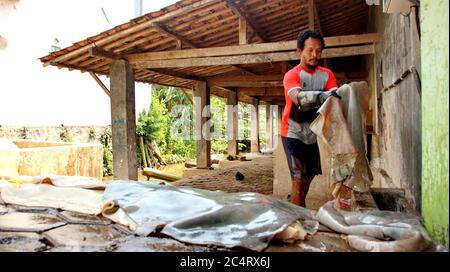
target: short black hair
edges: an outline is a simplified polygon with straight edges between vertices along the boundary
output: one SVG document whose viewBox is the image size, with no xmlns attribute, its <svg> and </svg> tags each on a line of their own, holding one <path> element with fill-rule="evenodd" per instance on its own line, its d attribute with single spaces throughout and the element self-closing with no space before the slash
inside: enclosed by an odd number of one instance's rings
<svg viewBox="0 0 450 272">
<path fill-rule="evenodd" d="M 311 30 L 307 29 L 309 30 L 305 30 L 299 33 L 297 41 L 297 48 L 301 49 L 302 51 L 304 48 L 305 42 L 308 38 L 312 38 L 317 39 L 321 42 L 322 48 L 323 49 L 325 48 L 325 44 L 323 36 L 318 32 L 316 31 Z"/>
</svg>

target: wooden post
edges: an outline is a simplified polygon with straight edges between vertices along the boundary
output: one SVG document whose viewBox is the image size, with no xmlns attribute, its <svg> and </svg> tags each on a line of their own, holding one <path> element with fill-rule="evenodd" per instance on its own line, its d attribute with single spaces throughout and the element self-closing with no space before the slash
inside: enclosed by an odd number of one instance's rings
<svg viewBox="0 0 450 272">
<path fill-rule="evenodd" d="M 266 149 L 272 149 L 273 147 L 273 113 L 272 109 L 274 108 L 274 105 L 269 105 L 269 104 L 265 106 L 266 110 Z"/>
<path fill-rule="evenodd" d="M 228 94 L 227 101 L 227 127 L 228 149 L 228 155 L 235 156 L 239 154 L 238 147 L 238 113 L 237 92 L 232 92 Z"/>
<path fill-rule="evenodd" d="M 194 94 L 194 105 L 195 117 L 194 134 L 196 142 L 196 154 L 197 168 L 202 169 L 207 169 L 211 164 L 211 160 L 210 155 L 211 155 L 210 132 L 210 90 L 206 82 L 197 82 L 195 87 Z"/>
<path fill-rule="evenodd" d="M 127 61 L 123 60 L 115 60 L 110 64 L 111 112 L 112 136 L 113 158 L 113 170 L 115 179 L 126 180 L 138 180 L 137 169 L 138 168 L 136 152 L 137 148 L 136 143 L 136 128 L 135 105 L 135 89 L 133 72 Z"/>
<path fill-rule="evenodd" d="M 281 133 L 281 126 L 282 118 L 284 107 L 279 105 L 278 104 L 277 113 L 277 122 L 278 126 L 277 129 L 277 135 L 280 135 Z"/>
<path fill-rule="evenodd" d="M 260 151 L 259 129 L 259 100 L 257 99 L 253 99 L 253 102 L 251 106 L 251 152 L 254 153 L 259 153 Z"/>
</svg>

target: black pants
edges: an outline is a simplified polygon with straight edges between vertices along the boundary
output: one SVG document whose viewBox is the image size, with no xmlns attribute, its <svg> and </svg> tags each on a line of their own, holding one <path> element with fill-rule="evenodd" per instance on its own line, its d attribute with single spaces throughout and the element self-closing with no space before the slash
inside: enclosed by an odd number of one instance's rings
<svg viewBox="0 0 450 272">
<path fill-rule="evenodd" d="M 282 137 L 282 143 L 284 148 L 288 163 L 292 179 L 299 179 L 305 176 L 313 176 L 322 174 L 319 149 L 317 143 L 311 144 L 304 144 L 301 140 L 292 138 Z"/>
</svg>

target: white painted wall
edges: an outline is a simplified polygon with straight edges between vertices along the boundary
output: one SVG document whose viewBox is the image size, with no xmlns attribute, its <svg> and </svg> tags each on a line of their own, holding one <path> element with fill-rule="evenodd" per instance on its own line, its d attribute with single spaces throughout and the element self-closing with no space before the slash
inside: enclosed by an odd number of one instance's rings
<svg viewBox="0 0 450 272">
<path fill-rule="evenodd" d="M 110 103 L 109 98 L 92 78 L 89 74 L 52 67 L 44 68 L 38 58 L 45 56 L 50 52 L 52 44 L 62 48 L 128 21 L 135 16 L 135 1 L 87 0 L 24 0 L 20 1 L 0 0 L 0 37 L 6 40 L 6 47 L 0 50 L 0 125 L 18 125 L 22 126 L 47 125 L 105 125 L 110 124 Z M 136 112 L 148 107 L 150 100 L 150 92 L 151 86 L 147 84 L 136 84 Z M 154 1 L 150 0 L 143 0 L 143 13 L 154 11 L 176 2 L 175 0 Z M 109 79 L 101 76 L 102 81 L 109 87 Z M 106 13 L 108 22 L 102 11 L 102 7 Z M 60 41 L 57 45 L 54 41 L 55 37 Z"/>
</svg>

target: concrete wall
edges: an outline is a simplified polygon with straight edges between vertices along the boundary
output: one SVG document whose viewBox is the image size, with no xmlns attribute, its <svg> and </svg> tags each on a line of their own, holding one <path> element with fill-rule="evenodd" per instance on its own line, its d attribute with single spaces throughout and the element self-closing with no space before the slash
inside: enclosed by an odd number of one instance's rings
<svg viewBox="0 0 450 272">
<path fill-rule="evenodd" d="M 101 180 L 103 172 L 103 150 L 102 145 L 98 144 L 68 143 L 54 142 L 42 142 L 30 140 L 16 140 L 11 142 L 18 148 L 14 149 L 4 145 L 0 149 L 0 175 L 23 175 L 28 176 L 53 175 L 84 176 L 88 176 L 97 178 Z"/>
<path fill-rule="evenodd" d="M 15 139 L 27 139 L 47 141 L 56 142 L 56 141 L 69 142 L 94 143 L 98 142 L 101 135 L 106 130 L 111 130 L 109 126 L 4 126 L 0 125 L 0 138 Z"/>
<path fill-rule="evenodd" d="M 423 93 L 422 100 L 423 158 L 422 163 L 423 167 L 422 176 L 422 212 L 427 230 L 432 234 L 435 239 L 449 247 L 449 126 L 449 78 L 448 74 L 449 68 L 449 32 L 449 0 L 422 0 L 421 4 L 422 62 L 422 87 Z"/>
<path fill-rule="evenodd" d="M 406 197 L 419 212 L 421 205 L 421 101 L 416 76 L 412 74 L 392 89 L 383 92 L 383 88 L 388 86 L 400 77 L 404 71 L 414 65 L 420 73 L 420 43 L 415 12 L 404 14 L 387 14 L 382 12 L 382 6 L 370 6 L 370 11 L 368 32 L 377 32 L 382 34 L 382 39 L 376 45 L 376 54 L 366 58 L 367 69 L 369 73 L 369 85 L 374 92 L 372 102 L 375 132 L 372 136 L 371 155 L 370 153 L 371 165 L 374 176 L 374 187 L 395 188 L 404 189 Z"/>
</svg>

